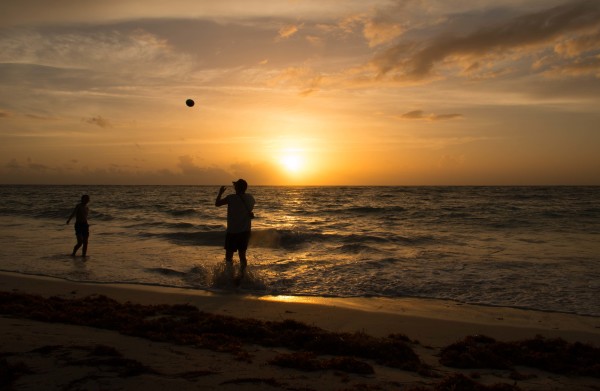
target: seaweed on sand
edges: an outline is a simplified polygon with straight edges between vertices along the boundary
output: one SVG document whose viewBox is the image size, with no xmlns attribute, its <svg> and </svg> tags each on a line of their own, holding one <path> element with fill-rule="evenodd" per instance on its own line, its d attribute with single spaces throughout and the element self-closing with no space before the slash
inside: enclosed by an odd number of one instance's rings
<svg viewBox="0 0 600 391">
<path fill-rule="evenodd" d="M 554 373 L 600 377 L 600 349 L 588 344 L 578 343 L 569 343 L 561 338 L 549 339 L 539 336 L 527 340 L 508 342 L 501 342 L 486 336 L 467 336 L 466 338 L 442 349 L 440 361 L 444 366 L 459 368 L 484 368 L 509 369 L 516 365 L 531 367 Z"/>
<path fill-rule="evenodd" d="M 269 364 L 284 367 L 296 369 L 309 372 L 323 370 L 338 370 L 343 372 L 361 374 L 373 374 L 374 370 L 372 366 L 364 362 L 359 361 L 351 357 L 335 357 L 331 359 L 319 360 L 313 353 L 303 352 L 280 355 L 269 361 Z"/>
<path fill-rule="evenodd" d="M 285 346 L 292 349 L 308 351 L 320 354 L 327 354 L 341 356 L 353 356 L 371 359 L 382 365 L 413 371 L 421 369 L 423 365 L 414 351 L 403 341 L 393 336 L 385 338 L 376 338 L 362 332 L 348 333 L 337 333 L 329 332 L 314 326 L 310 326 L 293 320 L 287 320 L 282 322 L 265 322 L 272 328 L 273 332 L 268 338 L 273 338 L 272 342 L 281 346 L 284 341 Z"/>
<path fill-rule="evenodd" d="M 198 346 L 220 351 L 227 351 L 242 357 L 242 344 L 246 343 L 273 347 L 274 346 L 326 355 L 371 359 L 382 365 L 413 371 L 422 370 L 425 366 L 407 343 L 396 335 L 385 338 L 378 338 L 360 332 L 352 333 L 336 333 L 292 320 L 276 321 L 263 321 L 247 318 L 239 318 L 202 312 L 192 305 L 141 305 L 128 302 L 121 303 L 105 296 L 90 296 L 80 299 L 65 299 L 57 297 L 46 298 L 41 296 L 18 293 L 0 292 L 0 314 L 26 318 L 47 322 L 58 322 L 114 330 L 123 334 L 147 338 L 151 340 Z"/>
<path fill-rule="evenodd" d="M 0 389 L 10 389 L 11 384 L 16 380 L 23 375 L 31 373 L 31 370 L 24 364 L 20 362 L 14 363 L 10 363 L 4 358 L 0 358 Z"/>
<path fill-rule="evenodd" d="M 425 385 L 417 385 L 415 386 L 396 384 L 391 388 L 385 387 L 383 388 L 378 385 L 359 384 L 352 387 L 341 390 L 339 391 L 377 391 L 395 389 L 406 391 L 521 391 L 521 388 L 515 385 L 504 383 L 499 383 L 488 386 L 477 382 L 461 374 L 451 374 L 436 383 Z"/>
<path fill-rule="evenodd" d="M 478 383 L 461 374 L 454 374 L 445 378 L 434 386 L 433 390 L 438 391 L 454 391 L 458 390 L 465 391 L 518 391 L 522 390 L 518 386 L 505 383 L 500 383 L 488 386 Z"/>
</svg>

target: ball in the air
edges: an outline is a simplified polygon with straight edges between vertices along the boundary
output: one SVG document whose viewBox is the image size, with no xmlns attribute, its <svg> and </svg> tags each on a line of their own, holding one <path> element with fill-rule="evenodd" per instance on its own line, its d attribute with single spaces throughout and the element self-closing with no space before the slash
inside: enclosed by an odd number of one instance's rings
<svg viewBox="0 0 600 391">
<path fill-rule="evenodd" d="M 186 105 L 189 107 L 193 107 L 195 103 L 194 100 L 190 99 L 187 99 L 186 101 Z"/>
</svg>

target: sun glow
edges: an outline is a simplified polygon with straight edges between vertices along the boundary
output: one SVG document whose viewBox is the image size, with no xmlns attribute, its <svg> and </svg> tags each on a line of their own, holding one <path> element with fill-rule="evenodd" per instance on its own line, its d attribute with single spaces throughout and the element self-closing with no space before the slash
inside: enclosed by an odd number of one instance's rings
<svg viewBox="0 0 600 391">
<path fill-rule="evenodd" d="M 301 156 L 293 154 L 289 154 L 281 157 L 280 162 L 282 166 L 287 172 L 296 174 L 302 171 L 304 167 L 304 162 Z"/>
</svg>

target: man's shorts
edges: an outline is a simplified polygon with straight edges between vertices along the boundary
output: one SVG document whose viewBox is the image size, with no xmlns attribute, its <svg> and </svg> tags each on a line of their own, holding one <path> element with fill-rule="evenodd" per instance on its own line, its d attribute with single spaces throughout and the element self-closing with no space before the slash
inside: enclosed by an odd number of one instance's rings
<svg viewBox="0 0 600 391">
<path fill-rule="evenodd" d="M 245 232 L 235 233 L 226 233 L 225 244 L 224 248 L 229 251 L 235 252 L 239 250 L 243 250 L 243 251 L 247 250 L 250 236 L 250 230 Z"/>
<path fill-rule="evenodd" d="M 85 237 L 89 236 L 89 224 L 85 223 L 75 223 L 75 230 L 76 236 L 81 236 Z"/>
</svg>

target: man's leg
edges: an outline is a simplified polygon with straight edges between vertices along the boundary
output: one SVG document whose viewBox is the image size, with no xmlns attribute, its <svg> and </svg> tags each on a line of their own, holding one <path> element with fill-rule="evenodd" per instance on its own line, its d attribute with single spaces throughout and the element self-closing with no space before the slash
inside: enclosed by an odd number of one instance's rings
<svg viewBox="0 0 600 391">
<path fill-rule="evenodd" d="M 246 255 L 246 250 L 239 249 L 238 252 L 240 263 L 240 274 L 234 280 L 235 285 L 238 286 L 241 284 L 241 281 L 244 277 L 247 264 Z"/>
<path fill-rule="evenodd" d="M 238 250 L 240 262 L 240 279 L 244 277 L 245 276 L 245 272 L 247 265 L 246 252 L 245 248 L 244 250 Z"/>
<path fill-rule="evenodd" d="M 233 279 L 234 274 L 233 261 L 233 257 L 234 251 L 226 249 L 225 260 L 225 270 L 228 276 Z"/>
<path fill-rule="evenodd" d="M 240 274 L 238 278 L 237 283 L 239 284 L 245 276 L 247 265 L 247 259 L 246 254 L 250 236 L 250 232 L 245 232 L 240 235 L 240 240 L 238 253 L 240 262 Z"/>
</svg>

